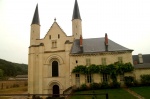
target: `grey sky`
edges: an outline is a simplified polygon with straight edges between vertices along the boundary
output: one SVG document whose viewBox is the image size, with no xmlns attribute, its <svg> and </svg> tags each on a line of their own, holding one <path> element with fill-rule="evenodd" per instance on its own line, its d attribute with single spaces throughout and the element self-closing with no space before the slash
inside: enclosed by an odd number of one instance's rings
<svg viewBox="0 0 150 99">
<path fill-rule="evenodd" d="M 150 46 L 149 47 L 150 29 L 150 0 L 78 0 L 81 18 L 82 18 L 83 38 L 87 38 L 104 37 L 105 33 L 108 33 L 108 38 L 126 47 L 134 50 L 133 54 L 143 53 L 141 54 L 149 54 Z M 54 21 L 54 17 L 58 23 L 68 36 L 72 34 L 72 25 L 71 21 L 72 17 L 74 2 L 76 0 L 0 0 L 0 35 L 1 33 L 0 40 L 0 58 L 10 61 L 20 63 L 28 63 L 28 50 L 30 39 L 30 27 L 35 9 L 37 2 L 39 6 L 39 12 L 41 28 L 41 38 L 44 37 Z"/>
</svg>

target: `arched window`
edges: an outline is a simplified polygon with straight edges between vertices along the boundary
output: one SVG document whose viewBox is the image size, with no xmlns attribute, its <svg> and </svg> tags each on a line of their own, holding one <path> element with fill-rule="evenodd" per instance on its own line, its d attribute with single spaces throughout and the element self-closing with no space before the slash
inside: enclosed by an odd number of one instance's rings
<svg viewBox="0 0 150 99">
<path fill-rule="evenodd" d="M 58 77 L 58 62 L 57 61 L 53 61 L 52 64 L 52 77 Z"/>
</svg>

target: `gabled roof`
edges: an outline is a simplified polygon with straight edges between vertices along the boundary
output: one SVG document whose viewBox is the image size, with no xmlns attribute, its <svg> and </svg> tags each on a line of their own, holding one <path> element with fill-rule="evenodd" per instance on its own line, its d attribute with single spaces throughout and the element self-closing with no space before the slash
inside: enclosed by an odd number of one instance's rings
<svg viewBox="0 0 150 99">
<path fill-rule="evenodd" d="M 74 8 L 73 13 L 72 20 L 75 19 L 81 19 L 80 14 L 80 13 L 77 0 L 75 0 Z"/>
<path fill-rule="evenodd" d="M 46 37 L 48 33 L 52 28 L 55 23 L 58 27 L 59 29 L 60 27 L 60 30 L 65 34 L 63 35 L 68 36 L 66 34 L 60 26 L 55 20 L 54 22 L 51 26 L 44 38 Z"/>
<path fill-rule="evenodd" d="M 108 40 L 109 44 L 108 42 L 108 50 L 106 50 L 106 46 L 104 42 L 105 40 L 104 36 L 103 38 L 97 38 L 87 39 L 83 39 L 83 48 L 80 47 L 80 41 L 79 39 L 75 39 L 70 53 L 73 54 L 75 54 L 86 53 L 84 54 L 89 53 L 94 53 L 105 52 L 120 51 L 134 51 L 130 49 L 129 49 L 118 44 L 109 39 Z"/>
<path fill-rule="evenodd" d="M 40 25 L 39 15 L 38 10 L 38 4 L 37 4 L 33 18 L 31 25 L 32 24 L 36 24 Z"/>
</svg>

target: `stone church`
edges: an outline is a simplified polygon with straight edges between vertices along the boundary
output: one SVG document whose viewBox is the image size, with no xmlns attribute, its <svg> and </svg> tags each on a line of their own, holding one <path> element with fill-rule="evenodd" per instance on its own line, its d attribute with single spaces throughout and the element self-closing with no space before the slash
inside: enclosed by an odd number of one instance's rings
<svg viewBox="0 0 150 99">
<path fill-rule="evenodd" d="M 77 0 L 75 0 L 74 9 L 73 7 L 72 24 L 72 36 L 67 36 L 67 35 L 55 20 L 50 28 L 44 38 L 40 38 L 40 23 L 38 9 L 38 4 L 36 7 L 35 11 L 31 25 L 30 38 L 30 42 L 28 58 L 29 58 L 28 65 L 29 65 L 28 70 L 28 93 L 31 94 L 61 94 L 68 88 L 72 86 L 79 86 L 84 83 L 101 82 L 107 79 L 107 76 L 98 74 L 90 75 L 85 76 L 80 74 L 75 74 L 71 73 L 73 68 L 79 65 L 102 64 L 104 65 L 113 63 L 119 61 L 121 61 L 125 63 L 129 62 L 133 63 L 132 60 L 132 49 L 129 49 L 120 45 L 109 39 L 108 38 L 107 34 L 104 34 L 104 37 L 98 38 L 92 38 L 84 39 L 82 36 L 82 21 L 81 17 Z"/>
</svg>

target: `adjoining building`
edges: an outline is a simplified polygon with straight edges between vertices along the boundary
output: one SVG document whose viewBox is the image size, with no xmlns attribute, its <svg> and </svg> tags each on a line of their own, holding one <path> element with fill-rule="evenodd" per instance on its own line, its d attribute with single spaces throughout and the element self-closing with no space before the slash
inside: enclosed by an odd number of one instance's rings
<svg viewBox="0 0 150 99">
<path fill-rule="evenodd" d="M 28 80 L 28 75 L 18 75 L 14 78 L 17 80 Z"/>
<path fill-rule="evenodd" d="M 143 75 L 150 75 L 150 54 L 145 54 L 141 55 L 143 54 L 139 54 L 137 55 L 133 55 L 132 58 L 133 56 L 133 61 L 135 70 L 134 71 L 135 78 L 139 83 L 140 81 L 140 76 Z"/>
<path fill-rule="evenodd" d="M 101 75 L 97 74 L 84 76 L 85 75 L 77 74 L 73 74 L 72 71 L 77 65 L 87 65 L 94 64 L 98 65 L 100 64 L 105 65 L 120 61 L 126 63 L 131 62 L 129 63 L 133 63 L 132 58 L 132 51 L 134 50 L 125 47 L 109 39 L 106 33 L 104 37 L 98 38 L 94 38 L 84 39 L 82 36 L 82 22 L 78 4 L 77 0 L 75 0 L 72 19 L 72 36 L 67 36 L 67 34 L 61 29 L 59 25 L 56 21 L 56 18 L 44 38 L 40 39 L 40 22 L 38 10 L 38 4 L 36 7 L 35 11 L 31 25 L 29 53 L 28 72 L 28 93 L 33 94 L 61 94 L 68 88 L 72 86 L 79 86 L 84 83 L 101 82 L 108 79 L 106 75 Z"/>
</svg>

